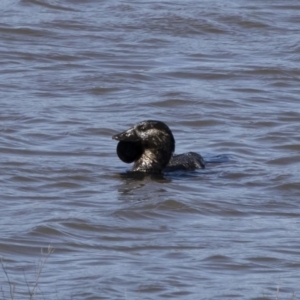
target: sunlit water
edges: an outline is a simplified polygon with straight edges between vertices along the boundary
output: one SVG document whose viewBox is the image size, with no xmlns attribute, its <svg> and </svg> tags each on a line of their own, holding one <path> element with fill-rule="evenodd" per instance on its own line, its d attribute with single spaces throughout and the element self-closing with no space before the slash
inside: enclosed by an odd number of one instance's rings
<svg viewBox="0 0 300 300">
<path fill-rule="evenodd" d="M 0 211 L 0 299 L 30 299 L 30 292 L 37 299 L 297 299 L 300 293 L 300 153 L 300 87 L 300 1 L 134 1 L 94 1 L 16 0 L 0 2 L 0 21 L 0 133 L 1 186 Z M 158 119 L 168 124 L 176 138 L 176 153 L 191 151 L 199 152 L 207 159 L 220 155 L 227 157 L 227 161 L 207 165 L 206 169 L 188 173 L 167 174 L 163 177 L 136 178 L 124 175 L 130 167 L 119 160 L 116 154 L 116 143 L 111 136 L 144 119 Z M 47 254 L 49 244 L 53 252 Z"/>
</svg>

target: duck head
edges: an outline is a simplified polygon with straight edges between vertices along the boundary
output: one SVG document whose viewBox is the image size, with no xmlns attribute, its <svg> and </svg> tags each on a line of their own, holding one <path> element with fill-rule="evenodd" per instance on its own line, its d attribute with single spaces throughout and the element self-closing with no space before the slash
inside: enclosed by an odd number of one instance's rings
<svg viewBox="0 0 300 300">
<path fill-rule="evenodd" d="M 112 138 L 119 141 L 117 148 L 117 155 L 123 162 L 128 163 L 134 162 L 133 171 L 160 173 L 166 167 L 172 156 L 175 149 L 175 141 L 172 132 L 166 124 L 160 121 L 148 120 L 139 123 L 121 133 L 114 135 Z"/>
</svg>

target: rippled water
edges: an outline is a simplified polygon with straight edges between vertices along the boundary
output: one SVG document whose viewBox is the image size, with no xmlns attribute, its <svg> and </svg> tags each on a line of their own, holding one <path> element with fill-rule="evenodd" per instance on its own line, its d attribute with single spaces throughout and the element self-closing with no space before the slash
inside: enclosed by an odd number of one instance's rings
<svg viewBox="0 0 300 300">
<path fill-rule="evenodd" d="M 16 0 L 0 2 L 0 21 L 0 133 L 1 186 L 0 211 L 0 299 L 30 299 L 31 292 L 35 299 L 298 299 L 300 275 L 300 141 L 299 70 L 300 50 L 300 1 L 150 1 L 96 1 Z M 230 158 L 227 162 L 208 165 L 206 169 L 188 173 L 168 174 L 161 178 L 134 178 L 123 175 L 130 167 L 119 160 L 115 152 L 116 143 L 111 136 L 144 119 L 156 119 L 166 122 L 173 131 L 176 141 L 176 152 L 196 151 L 208 159 L 217 155 L 225 155 Z M 55 251 L 47 255 L 48 245 Z"/>
</svg>

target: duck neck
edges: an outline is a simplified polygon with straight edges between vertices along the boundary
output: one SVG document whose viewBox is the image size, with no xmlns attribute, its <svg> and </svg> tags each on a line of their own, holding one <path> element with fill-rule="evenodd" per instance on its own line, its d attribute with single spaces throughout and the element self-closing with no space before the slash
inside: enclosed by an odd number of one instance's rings
<svg viewBox="0 0 300 300">
<path fill-rule="evenodd" d="M 135 161 L 133 168 L 133 171 L 161 173 L 162 171 L 167 165 L 172 155 L 172 153 L 166 153 L 166 151 L 162 151 L 162 149 L 145 149 L 142 155 L 139 159 Z"/>
</svg>

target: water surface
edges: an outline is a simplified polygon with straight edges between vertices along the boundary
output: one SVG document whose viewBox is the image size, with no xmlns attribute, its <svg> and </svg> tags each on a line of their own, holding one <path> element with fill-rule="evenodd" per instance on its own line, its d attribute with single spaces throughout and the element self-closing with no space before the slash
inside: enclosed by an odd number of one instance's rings
<svg viewBox="0 0 300 300">
<path fill-rule="evenodd" d="M 297 1 L 194 1 L 100 1 L 14 0 L 0 3 L 0 95 L 0 188 L 0 254 L 2 261 L 0 276 L 0 299 L 30 299 L 30 293 L 35 293 L 34 299 L 293 299 L 299 298 L 300 262 L 300 182 L 300 137 L 299 81 L 300 5 Z M 230 158 L 228 162 L 209 164 L 206 169 L 190 173 L 166 174 L 163 178 L 123 176 L 130 167 L 119 160 L 116 154 L 116 143 L 111 136 L 144 119 L 158 119 L 168 124 L 176 138 L 176 152 L 196 151 L 208 159 L 222 154 Z M 47 255 L 48 245 L 55 251 Z M 36 274 L 42 267 L 42 271 L 37 281 Z"/>
</svg>

